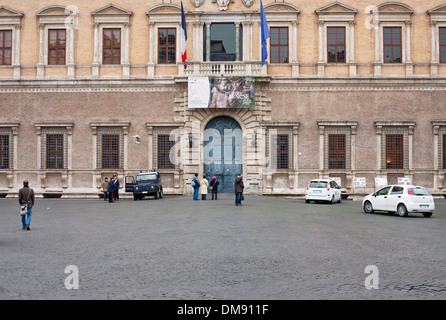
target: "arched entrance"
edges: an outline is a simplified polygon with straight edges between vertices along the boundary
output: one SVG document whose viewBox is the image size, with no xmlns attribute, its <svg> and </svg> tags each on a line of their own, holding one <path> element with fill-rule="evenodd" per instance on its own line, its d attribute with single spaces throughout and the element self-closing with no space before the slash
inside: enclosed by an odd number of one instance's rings
<svg viewBox="0 0 446 320">
<path fill-rule="evenodd" d="M 218 116 L 210 121 L 206 126 L 204 133 L 204 173 L 210 182 L 214 175 L 220 182 L 218 192 L 234 192 L 234 184 L 237 174 L 242 172 L 242 131 L 240 125 L 233 118 L 226 116 Z"/>
</svg>

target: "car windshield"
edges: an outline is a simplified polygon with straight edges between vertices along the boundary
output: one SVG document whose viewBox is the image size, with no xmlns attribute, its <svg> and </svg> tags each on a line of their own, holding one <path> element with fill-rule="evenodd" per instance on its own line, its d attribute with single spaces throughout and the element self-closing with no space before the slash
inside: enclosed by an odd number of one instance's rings
<svg viewBox="0 0 446 320">
<path fill-rule="evenodd" d="M 156 174 L 150 173 L 152 174 L 143 174 L 137 175 L 136 180 L 136 182 L 156 182 Z"/>
<path fill-rule="evenodd" d="M 423 187 L 413 187 L 415 188 L 411 188 L 413 195 L 418 196 L 429 196 L 431 195 L 427 189 Z"/>
<path fill-rule="evenodd" d="M 311 181 L 310 186 L 308 187 L 313 188 L 327 188 L 327 182 L 321 181 Z"/>
</svg>

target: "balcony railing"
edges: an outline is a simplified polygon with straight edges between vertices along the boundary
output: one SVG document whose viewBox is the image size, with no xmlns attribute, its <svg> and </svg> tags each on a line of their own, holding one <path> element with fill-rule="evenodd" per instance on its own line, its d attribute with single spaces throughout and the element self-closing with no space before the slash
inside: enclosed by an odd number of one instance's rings
<svg viewBox="0 0 446 320">
<path fill-rule="evenodd" d="M 266 76 L 267 72 L 266 65 L 262 66 L 260 62 L 188 62 L 184 63 L 178 63 L 178 72 L 179 76 L 222 76 L 220 75 L 229 76 Z"/>
</svg>

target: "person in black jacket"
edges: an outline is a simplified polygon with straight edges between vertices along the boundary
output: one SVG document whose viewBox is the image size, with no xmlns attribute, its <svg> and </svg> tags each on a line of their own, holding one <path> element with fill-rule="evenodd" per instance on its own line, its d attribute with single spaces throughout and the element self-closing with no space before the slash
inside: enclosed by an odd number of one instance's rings
<svg viewBox="0 0 446 320">
<path fill-rule="evenodd" d="M 243 189 L 244 187 L 243 178 L 242 174 L 238 174 L 236 179 L 235 182 L 235 193 L 236 197 L 235 202 L 236 206 L 242 206 L 241 202 L 242 200 Z"/>
<path fill-rule="evenodd" d="M 217 180 L 216 176 L 213 176 L 213 178 L 210 183 L 210 185 L 212 193 L 212 199 L 210 200 L 214 200 L 214 196 L 215 196 L 215 200 L 217 200 L 217 196 L 218 190 L 219 181 Z"/>
<path fill-rule="evenodd" d="M 30 225 L 32 213 L 32 208 L 34 205 L 35 200 L 34 191 L 29 186 L 29 181 L 24 179 L 23 184 L 23 188 L 20 189 L 19 192 L 18 198 L 20 205 L 28 204 L 28 209 L 26 214 L 22 216 L 21 215 L 22 221 L 22 229 L 30 230 Z"/>
</svg>

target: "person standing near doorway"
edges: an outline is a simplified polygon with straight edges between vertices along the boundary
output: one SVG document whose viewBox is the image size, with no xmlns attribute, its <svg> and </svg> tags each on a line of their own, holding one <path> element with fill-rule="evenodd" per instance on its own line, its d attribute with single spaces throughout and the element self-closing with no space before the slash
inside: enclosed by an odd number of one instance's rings
<svg viewBox="0 0 446 320">
<path fill-rule="evenodd" d="M 243 191 L 244 186 L 243 182 L 243 178 L 242 174 L 238 174 L 236 179 L 235 182 L 235 196 L 236 194 L 235 202 L 236 206 L 242 206 L 241 201 L 241 199 Z"/>
<path fill-rule="evenodd" d="M 202 197 L 202 200 L 206 200 L 206 198 L 208 191 L 209 183 L 205 176 L 204 175 L 200 182 L 200 193 Z"/>
<path fill-rule="evenodd" d="M 19 191 L 19 196 L 18 198 L 20 205 L 28 204 L 28 209 L 26 214 L 22 216 L 21 215 L 22 223 L 22 229 L 30 230 L 30 225 L 32 213 L 32 208 L 34 205 L 35 198 L 33 189 L 29 188 L 29 181 L 24 179 L 23 183 L 23 187 Z"/>
<path fill-rule="evenodd" d="M 214 196 L 215 196 L 215 200 L 217 200 L 217 196 L 218 190 L 219 181 L 217 180 L 216 176 L 213 176 L 213 178 L 210 183 L 211 190 L 212 194 L 212 200 L 214 200 Z"/>
<path fill-rule="evenodd" d="M 199 191 L 200 183 L 198 179 L 198 174 L 195 174 L 191 182 L 191 185 L 193 189 L 193 200 L 198 200 L 198 195 Z"/>
</svg>

